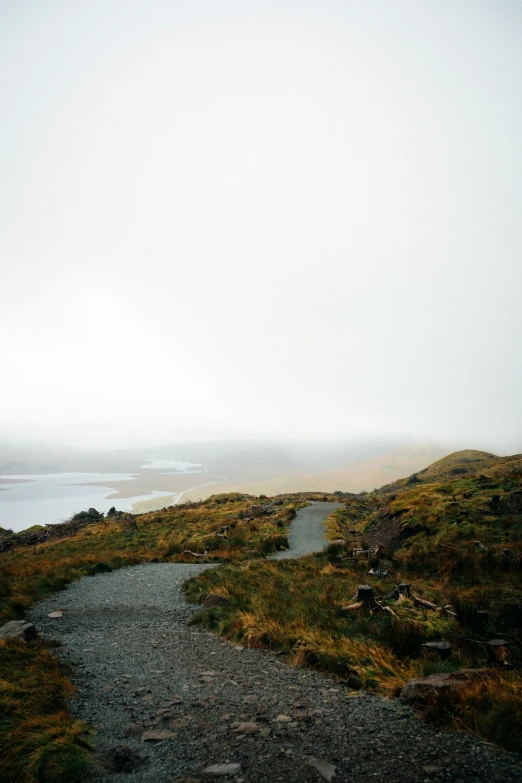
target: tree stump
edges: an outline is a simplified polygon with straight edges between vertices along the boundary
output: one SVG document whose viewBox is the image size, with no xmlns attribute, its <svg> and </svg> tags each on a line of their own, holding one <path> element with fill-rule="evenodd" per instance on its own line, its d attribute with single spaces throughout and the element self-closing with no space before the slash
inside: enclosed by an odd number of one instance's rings
<svg viewBox="0 0 522 783">
<path fill-rule="evenodd" d="M 356 598 L 357 602 L 361 602 L 371 610 L 377 606 L 372 586 L 368 585 L 359 585 L 357 590 L 357 594 Z"/>
<path fill-rule="evenodd" d="M 506 668 L 512 668 L 513 663 L 508 641 L 503 639 L 494 639 L 487 642 L 488 660 L 488 664 L 496 666 L 502 666 Z"/>
<path fill-rule="evenodd" d="M 438 654 L 441 659 L 446 659 L 450 657 L 452 652 L 450 643 L 443 641 L 439 641 L 437 642 L 429 642 L 422 645 L 426 650 L 428 652 L 433 652 Z"/>
<path fill-rule="evenodd" d="M 343 609 L 348 611 L 360 609 L 365 606 L 369 609 L 380 609 L 382 608 L 377 602 L 374 595 L 373 588 L 369 585 L 359 585 L 357 591 L 357 596 L 353 599 L 354 603 L 343 607 Z"/>
</svg>

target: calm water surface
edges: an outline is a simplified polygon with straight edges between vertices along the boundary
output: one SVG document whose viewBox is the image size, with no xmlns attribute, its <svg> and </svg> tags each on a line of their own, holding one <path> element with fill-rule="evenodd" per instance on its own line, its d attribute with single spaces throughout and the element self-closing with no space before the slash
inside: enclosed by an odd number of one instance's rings
<svg viewBox="0 0 522 783">
<path fill-rule="evenodd" d="M 166 494 L 164 490 L 122 499 L 107 499 L 115 491 L 111 486 L 114 481 L 134 481 L 134 476 L 129 474 L 81 473 L 68 473 L 31 475 L 1 476 L 7 483 L 0 483 L 0 527 L 19 531 L 36 524 L 44 525 L 63 521 L 78 512 L 93 507 L 102 512 L 107 512 L 112 505 L 119 510 L 130 511 L 134 503 Z M 104 482 L 108 486 L 91 486 L 89 482 Z"/>
</svg>

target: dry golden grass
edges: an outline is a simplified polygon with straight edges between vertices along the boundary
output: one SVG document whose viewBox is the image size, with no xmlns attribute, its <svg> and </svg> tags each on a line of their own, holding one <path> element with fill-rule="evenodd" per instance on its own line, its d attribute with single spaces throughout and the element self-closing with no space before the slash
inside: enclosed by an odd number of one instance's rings
<svg viewBox="0 0 522 783">
<path fill-rule="evenodd" d="M 39 641 L 28 643 L 12 641 L 1 643 L 0 652 L 1 669 L 0 686 L 0 751 L 2 778 L 7 783 L 69 783 L 83 778 L 90 768 L 91 748 L 89 742 L 90 731 L 86 725 L 71 718 L 67 711 L 68 699 L 73 695 L 73 688 L 57 658 Z"/>
</svg>

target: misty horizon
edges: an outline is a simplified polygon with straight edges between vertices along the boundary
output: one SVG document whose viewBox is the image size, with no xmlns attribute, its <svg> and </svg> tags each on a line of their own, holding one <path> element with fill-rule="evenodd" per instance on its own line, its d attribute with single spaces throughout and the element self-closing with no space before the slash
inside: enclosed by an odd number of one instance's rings
<svg viewBox="0 0 522 783">
<path fill-rule="evenodd" d="M 0 433 L 4 442 L 106 450 L 204 441 L 409 443 L 421 440 L 505 454 L 522 451 L 521 287 L 522 103 L 520 99 L 522 7 L 510 2 L 349 2 L 264 4 L 152 2 L 130 6 L 121 0 L 83 4 L 56 0 L 41 5 L 4 2 L 0 11 L 1 70 L 0 292 L 2 355 Z"/>
</svg>

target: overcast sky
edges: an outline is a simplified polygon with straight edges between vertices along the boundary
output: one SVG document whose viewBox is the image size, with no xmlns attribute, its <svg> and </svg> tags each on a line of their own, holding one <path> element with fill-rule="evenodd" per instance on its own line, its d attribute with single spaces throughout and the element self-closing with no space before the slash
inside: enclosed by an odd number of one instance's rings
<svg viewBox="0 0 522 783">
<path fill-rule="evenodd" d="M 1 338 L 0 431 L 85 444 L 115 445 L 223 435 L 347 436 L 365 433 L 423 435 L 502 450 L 522 450 L 522 174 L 522 4 L 516 0 L 242 0 L 88 0 L 0 0 L 0 301 Z"/>
</svg>

